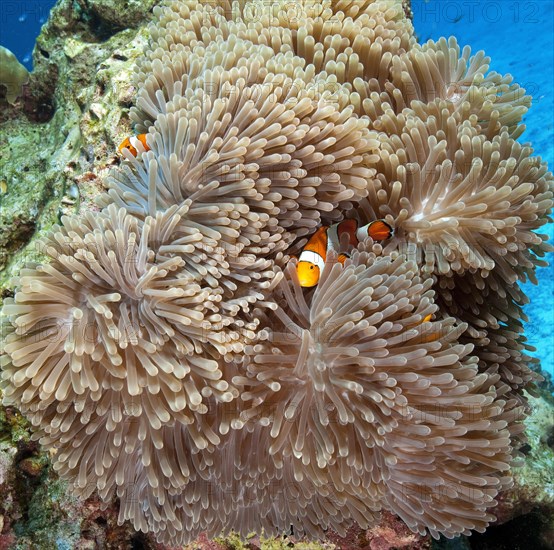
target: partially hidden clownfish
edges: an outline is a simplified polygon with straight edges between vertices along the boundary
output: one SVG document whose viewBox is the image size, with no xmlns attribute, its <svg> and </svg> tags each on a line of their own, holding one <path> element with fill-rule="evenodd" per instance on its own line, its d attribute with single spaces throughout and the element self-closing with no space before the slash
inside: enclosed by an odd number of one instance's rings
<svg viewBox="0 0 554 550">
<path fill-rule="evenodd" d="M 329 227 L 321 226 L 309 240 L 299 256 L 297 264 L 297 274 L 301 286 L 307 288 L 317 285 L 324 267 L 328 250 L 338 250 L 342 235 L 347 233 L 350 245 L 354 246 L 369 237 L 377 241 L 385 240 L 393 236 L 393 228 L 383 220 L 376 220 L 358 228 L 358 221 L 349 219 Z M 344 253 L 338 256 L 338 260 L 342 265 L 347 257 Z"/>
<path fill-rule="evenodd" d="M 150 147 L 147 145 L 146 138 L 147 134 L 138 134 L 138 135 L 125 138 L 118 148 L 118 152 L 121 154 L 123 149 L 128 149 L 131 154 L 136 157 L 138 152 L 135 146 L 137 143 L 132 144 L 134 140 L 138 140 L 142 144 L 146 151 L 150 151 Z"/>
</svg>

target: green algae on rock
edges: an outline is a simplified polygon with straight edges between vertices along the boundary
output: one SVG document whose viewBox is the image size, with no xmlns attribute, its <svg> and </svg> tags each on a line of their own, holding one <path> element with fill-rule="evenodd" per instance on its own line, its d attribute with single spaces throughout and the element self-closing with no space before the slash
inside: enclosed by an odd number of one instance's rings
<svg viewBox="0 0 554 550">
<path fill-rule="evenodd" d="M 37 41 L 34 53 L 34 69 L 29 84 L 30 92 L 14 106 L 6 108 L 6 119 L 1 125 L 0 148 L 0 170 L 3 180 L 0 214 L 0 288 L 7 289 L 11 278 L 29 261 L 40 261 L 42 252 L 33 243 L 33 239 L 42 235 L 60 220 L 61 215 L 75 213 L 78 204 L 65 193 L 77 183 L 82 208 L 93 209 L 94 200 L 102 188 L 100 180 L 109 165 L 115 161 L 115 149 L 122 136 L 131 132 L 127 112 L 134 94 L 131 82 L 134 64 L 146 41 L 145 33 L 148 11 L 137 29 L 112 30 L 111 36 L 101 44 L 74 10 L 70 1 L 62 0 L 55 6 Z M 55 104 L 55 111 L 48 121 L 36 122 L 38 105 L 35 100 Z"/>
<path fill-rule="evenodd" d="M 554 396 L 543 391 L 543 394 L 536 397 L 528 397 L 532 413 L 525 421 L 526 432 L 528 440 L 524 450 L 525 458 L 520 466 L 514 469 L 515 487 L 503 495 L 497 514 L 501 523 L 504 515 L 508 518 L 521 515 L 528 512 L 535 507 L 544 509 L 546 515 L 554 518 L 554 444 L 551 438 L 554 428 Z"/>
</svg>

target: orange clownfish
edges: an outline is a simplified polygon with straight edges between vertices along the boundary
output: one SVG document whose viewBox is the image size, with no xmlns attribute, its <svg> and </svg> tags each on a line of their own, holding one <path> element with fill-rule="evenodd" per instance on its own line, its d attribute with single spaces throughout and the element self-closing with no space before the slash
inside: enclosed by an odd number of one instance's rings
<svg viewBox="0 0 554 550">
<path fill-rule="evenodd" d="M 123 149 L 126 148 L 129 150 L 132 155 L 136 157 L 138 153 L 136 148 L 133 143 L 134 140 L 138 140 L 142 144 L 146 151 L 150 150 L 150 148 L 147 144 L 146 139 L 147 134 L 139 134 L 135 136 L 125 138 L 118 148 L 118 152 L 121 154 Z"/>
<path fill-rule="evenodd" d="M 299 256 L 297 266 L 297 273 L 301 287 L 309 288 L 317 285 L 326 260 L 327 250 L 338 250 L 342 234 L 348 234 L 350 245 L 355 246 L 368 237 L 378 241 L 390 238 L 393 233 L 393 228 L 383 220 L 376 220 L 359 228 L 356 220 L 349 219 L 328 227 L 324 226 L 319 228 L 309 240 Z M 340 254 L 337 260 L 342 264 L 346 259 L 346 255 Z"/>
</svg>

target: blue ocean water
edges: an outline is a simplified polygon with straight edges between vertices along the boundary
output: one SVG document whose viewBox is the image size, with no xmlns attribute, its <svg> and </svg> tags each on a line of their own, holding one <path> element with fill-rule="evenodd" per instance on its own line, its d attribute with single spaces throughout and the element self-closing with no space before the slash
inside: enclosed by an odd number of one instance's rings
<svg viewBox="0 0 554 550">
<path fill-rule="evenodd" d="M 509 72 L 533 97 L 533 106 L 525 118 L 527 129 L 521 140 L 532 143 L 536 154 L 548 162 L 550 169 L 554 169 L 554 0 L 412 0 L 415 28 L 420 42 L 455 35 L 461 45 L 470 45 L 473 51 L 483 50 L 492 58 L 491 69 L 504 74 Z M 55 0 L 0 0 L 0 44 L 12 50 L 28 68 L 32 68 L 32 48 L 41 26 L 46 20 Z M 543 368 L 554 374 L 554 258 L 550 253 L 550 267 L 538 270 L 539 286 L 528 284 L 524 288 L 532 300 L 525 310 L 530 319 L 525 330 L 530 343 L 538 349 L 534 355 L 540 358 Z M 554 223 L 547 229 L 552 241 L 554 237 Z"/>
<path fill-rule="evenodd" d="M 32 53 L 35 41 L 42 26 L 46 21 L 50 11 L 56 0 L 0 0 L 0 44 L 13 52 L 19 60 L 28 70 L 32 70 Z"/>
</svg>

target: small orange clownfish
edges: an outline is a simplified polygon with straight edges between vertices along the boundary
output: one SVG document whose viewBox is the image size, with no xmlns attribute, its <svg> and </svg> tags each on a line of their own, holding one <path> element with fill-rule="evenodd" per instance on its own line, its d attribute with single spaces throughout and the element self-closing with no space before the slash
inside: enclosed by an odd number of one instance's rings
<svg viewBox="0 0 554 550">
<path fill-rule="evenodd" d="M 393 235 L 393 228 L 383 220 L 376 220 L 359 228 L 356 220 L 349 219 L 328 227 L 324 226 L 319 228 L 309 240 L 299 256 L 297 266 L 297 274 L 301 286 L 307 288 L 317 285 L 326 260 L 327 252 L 331 250 L 338 250 L 341 236 L 346 233 L 349 238 L 350 245 L 354 246 L 369 237 L 377 241 L 388 239 Z M 337 258 L 342 265 L 348 256 L 341 253 Z"/>
<path fill-rule="evenodd" d="M 125 138 L 118 148 L 118 152 L 121 154 L 123 149 L 128 149 L 131 154 L 136 157 L 138 152 L 135 146 L 136 142 L 133 144 L 133 140 L 138 140 L 142 144 L 146 151 L 150 151 L 150 147 L 147 145 L 146 138 L 147 134 L 139 134 L 135 136 Z"/>
</svg>

